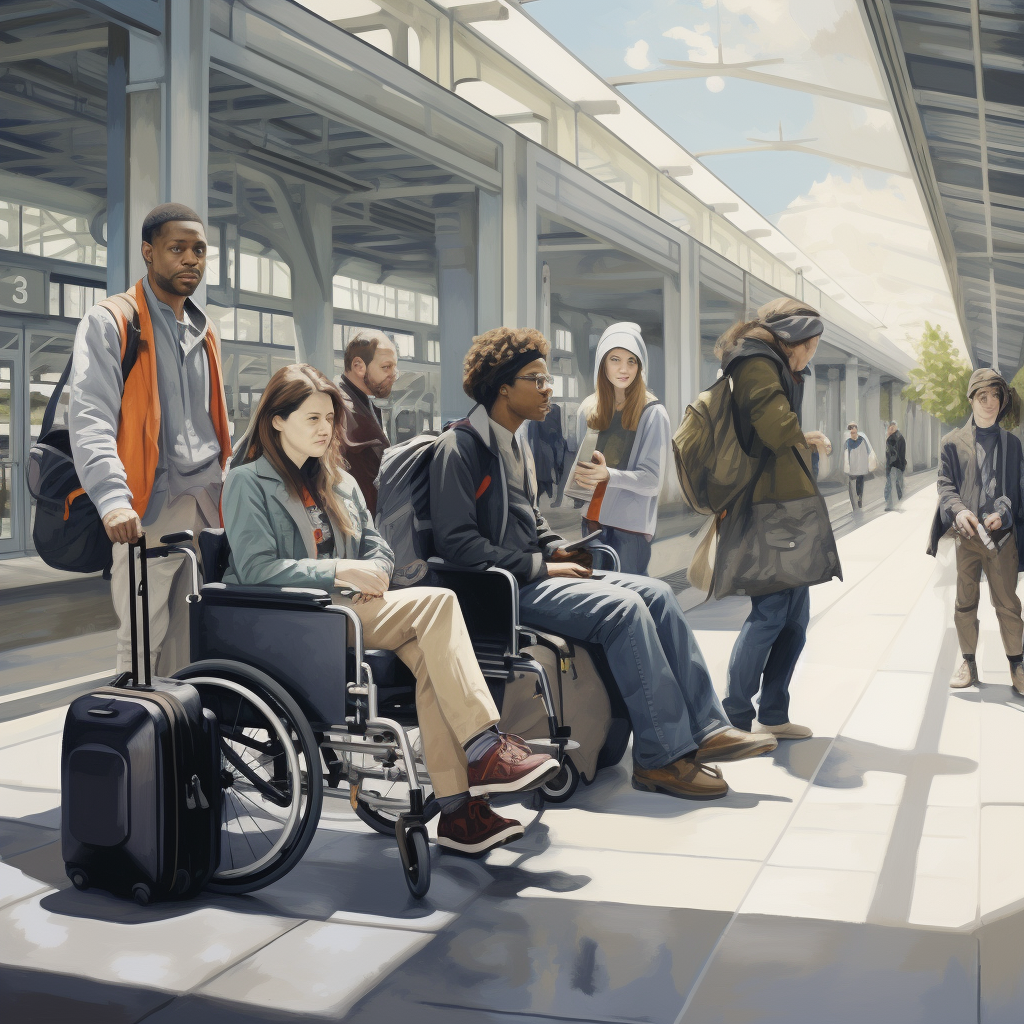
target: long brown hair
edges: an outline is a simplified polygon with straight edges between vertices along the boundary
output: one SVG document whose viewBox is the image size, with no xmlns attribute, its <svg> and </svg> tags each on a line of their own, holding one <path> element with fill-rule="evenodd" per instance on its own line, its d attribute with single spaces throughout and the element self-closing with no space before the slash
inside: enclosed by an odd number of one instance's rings
<svg viewBox="0 0 1024 1024">
<path fill-rule="evenodd" d="M 765 322 L 772 317 L 801 315 L 805 316 L 820 317 L 819 311 L 805 303 L 792 298 L 782 297 L 770 301 L 757 310 L 757 317 L 751 320 L 735 323 L 718 338 L 715 348 L 715 357 L 722 359 L 746 338 L 754 338 L 765 342 L 777 352 L 788 365 L 789 353 L 798 345 L 806 344 L 806 340 L 793 343 L 784 342 L 771 332 L 770 325 Z"/>
<path fill-rule="evenodd" d="M 596 398 L 594 407 L 588 412 L 586 421 L 589 428 L 599 431 L 606 430 L 611 424 L 615 410 L 615 389 L 605 372 L 605 362 L 615 347 L 603 356 L 597 375 Z M 640 358 L 629 352 L 637 358 L 638 371 L 634 379 L 626 389 L 626 396 L 621 418 L 623 429 L 630 431 L 637 430 L 642 412 L 648 403 L 657 398 L 646 390 Z"/>
<path fill-rule="evenodd" d="M 345 447 L 343 398 L 337 386 L 315 367 L 307 364 L 290 364 L 278 369 L 271 378 L 259 402 L 249 431 L 246 449 L 233 465 L 243 465 L 263 457 L 272 465 L 292 495 L 302 502 L 303 489 L 307 489 L 318 505 L 328 511 L 344 535 L 355 536 L 357 532 L 345 507 L 333 489 L 346 465 L 343 455 Z M 310 457 L 300 469 L 284 452 L 279 431 L 272 424 L 276 416 L 286 418 L 298 409 L 310 396 L 319 392 L 329 396 L 335 409 L 332 439 L 325 453 L 318 458 Z"/>
</svg>

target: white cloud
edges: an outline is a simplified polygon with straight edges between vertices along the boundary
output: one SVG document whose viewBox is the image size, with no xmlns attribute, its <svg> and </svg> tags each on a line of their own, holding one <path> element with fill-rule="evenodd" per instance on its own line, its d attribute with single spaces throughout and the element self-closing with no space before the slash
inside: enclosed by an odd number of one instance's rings
<svg viewBox="0 0 1024 1024">
<path fill-rule="evenodd" d="M 717 59 L 717 46 L 710 36 L 710 24 L 700 24 L 691 29 L 685 26 L 674 26 L 663 33 L 663 37 L 684 42 L 688 47 L 688 59 L 693 61 L 710 62 Z"/>
<path fill-rule="evenodd" d="M 910 352 L 912 341 L 920 337 L 925 320 L 942 325 L 965 355 L 963 338 L 941 264 L 917 194 L 909 179 L 891 177 L 883 188 L 870 188 L 858 174 L 848 181 L 832 173 L 793 201 L 778 219 L 778 227 L 886 326 L 883 333 Z"/>
<path fill-rule="evenodd" d="M 627 49 L 625 56 L 625 63 L 630 67 L 636 70 L 643 70 L 650 67 L 649 51 L 650 49 L 649 45 L 646 41 L 642 39 Z"/>
</svg>

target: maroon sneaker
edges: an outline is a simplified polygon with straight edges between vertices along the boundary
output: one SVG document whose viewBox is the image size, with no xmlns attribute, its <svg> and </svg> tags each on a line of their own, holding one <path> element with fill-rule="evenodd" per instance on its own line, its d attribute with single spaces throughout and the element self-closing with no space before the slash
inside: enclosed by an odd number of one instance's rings
<svg viewBox="0 0 1024 1024">
<path fill-rule="evenodd" d="M 534 754 L 520 738 L 495 732 L 493 742 L 477 758 L 468 764 L 469 791 L 471 796 L 480 796 L 490 793 L 520 792 L 536 788 L 559 772 L 559 762 L 547 754 Z"/>
<path fill-rule="evenodd" d="M 524 827 L 520 822 L 502 817 L 494 813 L 487 801 L 478 797 L 470 797 L 462 807 L 451 813 L 440 815 L 437 828 L 437 843 L 442 847 L 468 855 L 479 855 L 499 846 L 515 841 L 524 835 Z"/>
</svg>

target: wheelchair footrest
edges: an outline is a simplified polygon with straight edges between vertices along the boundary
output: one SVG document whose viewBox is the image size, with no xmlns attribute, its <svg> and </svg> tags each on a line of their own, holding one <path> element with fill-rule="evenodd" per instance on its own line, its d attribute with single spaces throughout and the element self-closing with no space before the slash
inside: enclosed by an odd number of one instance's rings
<svg viewBox="0 0 1024 1024">
<path fill-rule="evenodd" d="M 532 748 L 542 748 L 545 750 L 552 750 L 563 746 L 566 751 L 578 750 L 580 747 L 580 742 L 570 739 L 565 740 L 562 742 L 557 742 L 552 740 L 548 737 L 534 739 L 532 738 L 525 738 L 525 742 Z"/>
</svg>

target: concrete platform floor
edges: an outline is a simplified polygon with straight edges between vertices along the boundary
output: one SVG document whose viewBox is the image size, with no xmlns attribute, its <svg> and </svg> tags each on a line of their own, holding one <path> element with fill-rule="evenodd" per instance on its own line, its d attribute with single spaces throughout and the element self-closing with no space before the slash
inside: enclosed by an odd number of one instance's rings
<svg viewBox="0 0 1024 1024">
<path fill-rule="evenodd" d="M 475 862 L 433 852 L 434 881 L 427 899 L 417 903 L 406 894 L 394 842 L 368 832 L 342 799 L 330 799 L 310 853 L 287 878 L 256 894 L 147 908 L 70 888 L 59 856 L 59 751 L 63 706 L 0 723 L 0 1015 L 5 1021 L 148 1022 L 345 1020 L 361 1024 L 577 1021 L 649 1021 L 670 1024 L 1008 1023 L 1024 1020 L 1024 871 L 1024 700 L 1013 694 L 991 607 L 982 600 L 981 688 L 952 692 L 947 686 L 958 652 L 951 618 L 955 576 L 950 549 L 931 560 L 923 551 L 935 494 L 929 489 L 910 497 L 905 510 L 871 520 L 839 540 L 845 580 L 814 588 L 809 640 L 793 683 L 792 718 L 813 727 L 814 738 L 782 744 L 772 755 L 723 766 L 732 790 L 726 799 L 703 805 L 635 791 L 629 786 L 628 757 L 564 805 L 508 804 L 529 825 L 524 840 Z M 689 610 L 716 685 L 724 689 L 727 658 L 745 612 L 744 601 L 733 600 Z"/>
</svg>

